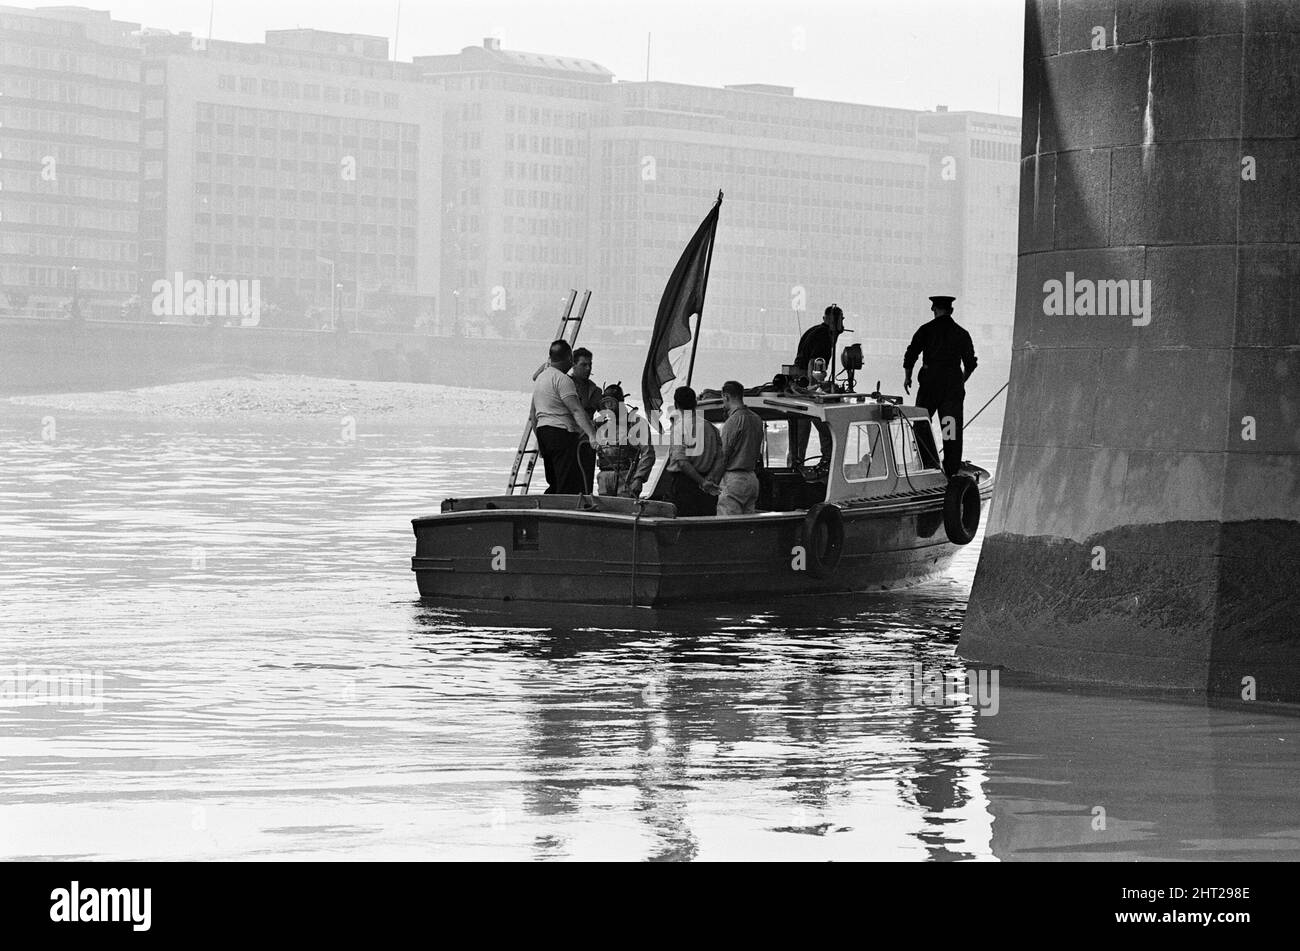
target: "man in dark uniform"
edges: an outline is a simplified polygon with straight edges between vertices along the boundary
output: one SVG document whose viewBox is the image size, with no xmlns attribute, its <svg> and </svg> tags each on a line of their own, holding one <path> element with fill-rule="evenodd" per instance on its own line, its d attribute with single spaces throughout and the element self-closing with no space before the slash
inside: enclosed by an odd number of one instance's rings
<svg viewBox="0 0 1300 951">
<path fill-rule="evenodd" d="M 905 391 L 910 394 L 913 367 L 918 357 L 922 357 L 916 405 L 926 409 L 932 419 L 938 412 L 940 430 L 943 442 L 943 469 L 950 478 L 955 475 L 962 461 L 962 440 L 964 383 L 975 370 L 977 363 L 970 334 L 952 319 L 954 297 L 948 296 L 931 296 L 933 320 L 922 325 L 915 333 L 904 357 Z"/>
<path fill-rule="evenodd" d="M 794 363 L 797 376 L 807 377 L 813 361 L 819 358 L 825 359 L 828 375 L 837 339 L 847 329 L 843 325 L 843 311 L 837 304 L 831 304 L 825 310 L 822 323 L 809 328 L 801 337 Z M 803 464 L 811 427 L 808 419 L 792 415 L 789 425 L 789 450 L 786 464 L 792 468 Z M 829 428 L 823 420 L 816 420 L 812 422 L 817 427 L 820 446 L 820 463 L 825 466 L 829 463 L 831 448 L 831 436 Z"/>
</svg>

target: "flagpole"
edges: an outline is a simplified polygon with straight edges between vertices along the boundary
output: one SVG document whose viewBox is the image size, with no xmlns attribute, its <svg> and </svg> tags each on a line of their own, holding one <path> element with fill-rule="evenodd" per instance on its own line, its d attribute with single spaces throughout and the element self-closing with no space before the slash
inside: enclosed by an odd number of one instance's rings
<svg viewBox="0 0 1300 951">
<path fill-rule="evenodd" d="M 703 285 L 701 291 L 700 308 L 697 317 L 695 333 L 692 339 L 692 346 L 687 378 L 685 385 L 689 387 L 692 381 L 694 364 L 700 335 L 704 305 L 704 301 L 707 291 L 707 285 L 711 262 L 713 248 L 716 237 L 717 220 L 715 220 L 714 228 L 710 238 L 705 267 Z M 716 204 L 720 206 L 724 194 L 720 189 Z"/>
</svg>

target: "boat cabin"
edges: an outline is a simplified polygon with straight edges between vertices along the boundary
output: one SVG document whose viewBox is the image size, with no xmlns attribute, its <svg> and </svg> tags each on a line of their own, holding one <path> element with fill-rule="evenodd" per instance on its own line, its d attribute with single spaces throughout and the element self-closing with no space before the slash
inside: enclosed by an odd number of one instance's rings
<svg viewBox="0 0 1300 951">
<path fill-rule="evenodd" d="M 762 511 L 788 511 L 808 508 L 822 501 L 838 502 L 929 491 L 946 486 L 948 480 L 942 470 L 931 421 L 923 408 L 901 405 L 901 398 L 852 393 L 807 395 L 773 391 L 744 396 L 744 404 L 765 422 L 764 465 L 758 472 L 760 492 L 757 508 Z M 805 419 L 810 430 L 804 465 L 791 465 L 788 456 L 791 419 Z M 698 408 L 707 421 L 721 426 L 727 414 L 720 397 L 699 400 Z M 827 424 L 833 441 L 830 460 L 817 459 L 820 443 L 814 420 Z"/>
</svg>

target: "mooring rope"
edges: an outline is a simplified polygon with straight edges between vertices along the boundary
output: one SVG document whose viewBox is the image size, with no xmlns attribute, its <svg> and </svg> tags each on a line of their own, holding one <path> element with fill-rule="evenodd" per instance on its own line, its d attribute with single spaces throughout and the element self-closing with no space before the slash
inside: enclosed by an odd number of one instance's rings
<svg viewBox="0 0 1300 951">
<path fill-rule="evenodd" d="M 1009 385 L 1009 379 L 971 418 L 964 423 L 963 430 L 971 424 Z"/>
</svg>

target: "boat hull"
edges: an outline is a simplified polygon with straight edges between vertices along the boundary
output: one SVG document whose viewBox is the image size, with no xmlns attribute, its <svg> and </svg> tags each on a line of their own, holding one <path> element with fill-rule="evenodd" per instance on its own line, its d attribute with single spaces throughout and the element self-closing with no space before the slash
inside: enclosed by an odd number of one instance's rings
<svg viewBox="0 0 1300 951">
<path fill-rule="evenodd" d="M 422 597 L 663 606 L 694 601 L 744 600 L 822 592 L 887 590 L 914 585 L 944 572 L 959 547 L 948 540 L 943 524 L 942 494 L 841 506 L 844 542 L 837 566 L 823 576 L 813 573 L 803 553 L 806 511 L 768 512 L 748 516 L 681 518 L 662 514 L 664 507 L 648 507 L 640 514 L 625 501 L 612 510 L 583 511 L 578 497 L 505 497 L 467 511 L 454 511 L 412 520 L 417 543 L 412 565 Z M 545 507 L 523 507 L 540 498 L 546 499 Z"/>
</svg>

